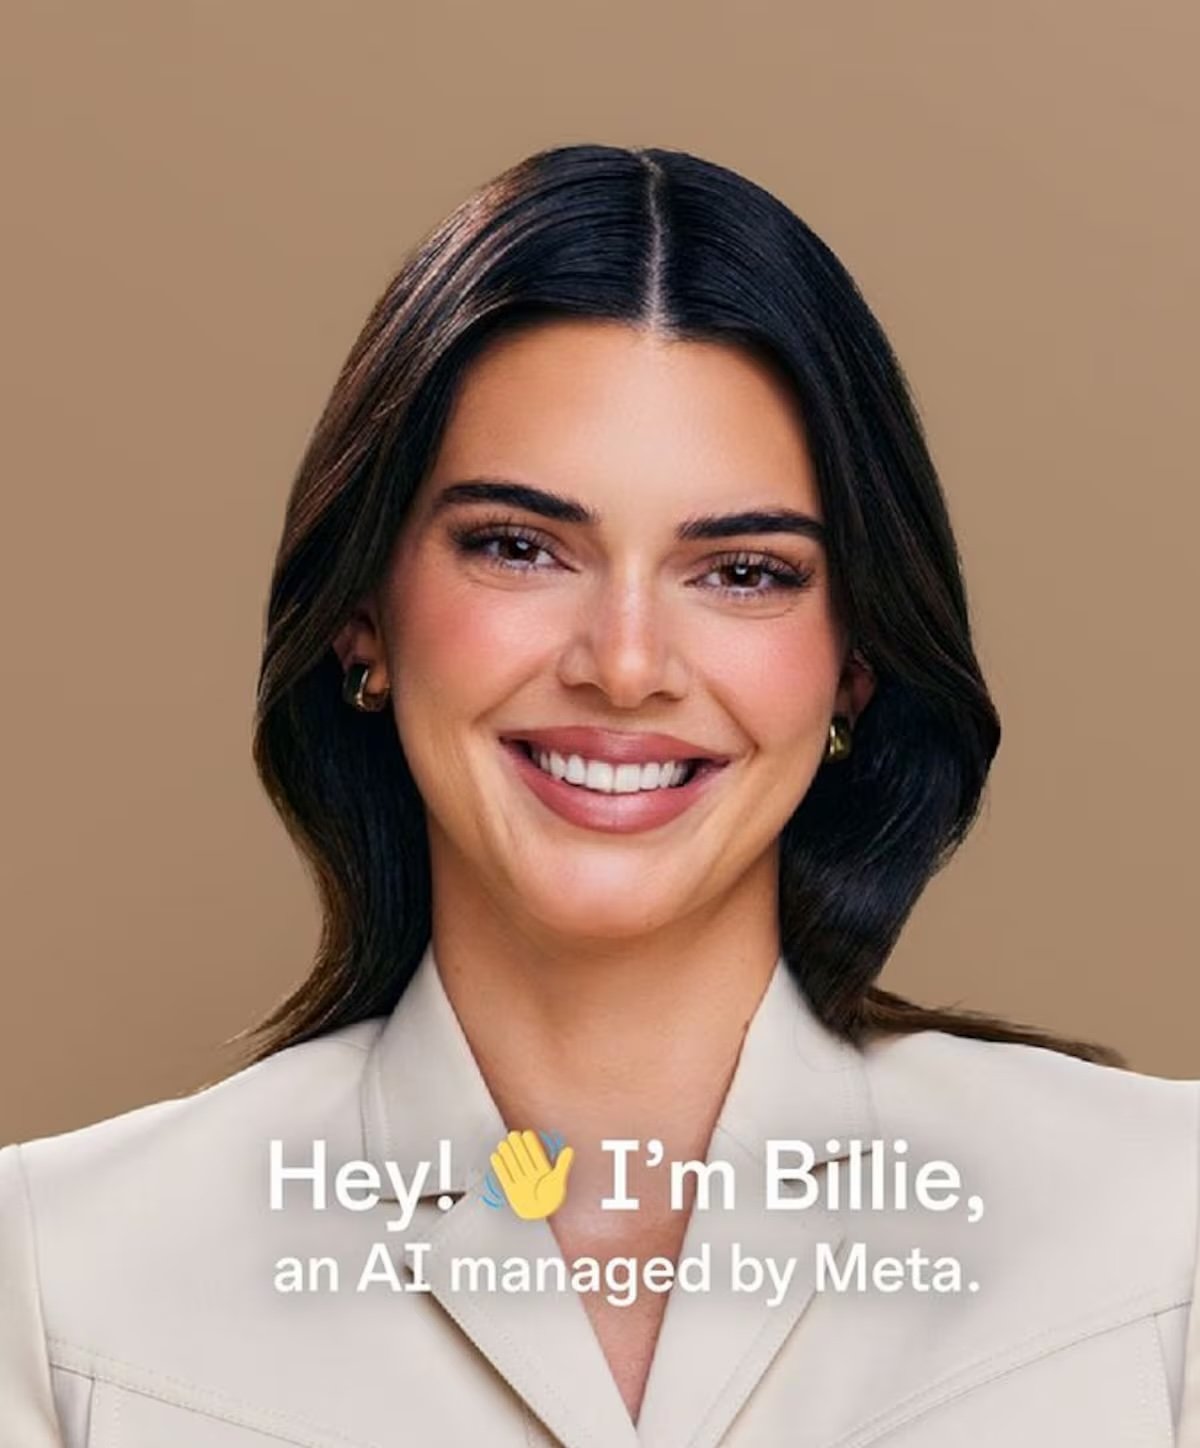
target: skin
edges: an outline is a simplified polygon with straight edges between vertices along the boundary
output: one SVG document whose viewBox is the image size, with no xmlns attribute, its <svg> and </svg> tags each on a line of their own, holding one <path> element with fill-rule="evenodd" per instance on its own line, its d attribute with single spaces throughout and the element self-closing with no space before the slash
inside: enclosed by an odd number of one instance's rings
<svg viewBox="0 0 1200 1448">
<path fill-rule="evenodd" d="M 549 1222 L 565 1255 L 678 1254 L 687 1215 L 666 1209 L 664 1172 L 630 1173 L 643 1207 L 634 1214 L 598 1210 L 610 1183 L 603 1136 L 659 1137 L 669 1160 L 704 1156 L 748 1026 L 778 956 L 778 834 L 821 766 L 832 714 L 859 715 L 874 685 L 835 615 L 822 543 L 787 533 L 678 541 L 674 529 L 692 515 L 785 507 L 823 518 L 799 412 L 784 385 L 753 355 L 724 343 L 680 341 L 624 323 L 570 318 L 494 340 L 463 376 L 438 454 L 412 505 L 379 591 L 363 601 L 334 643 L 342 663 L 370 662 L 369 692 L 389 686 L 398 732 L 427 808 L 433 884 L 433 944 L 443 982 L 506 1125 L 553 1125 L 577 1151 L 567 1202 Z M 665 827 L 626 835 L 587 829 L 552 814 L 516 775 L 497 737 L 524 727 L 571 724 L 671 732 L 732 760 L 696 805 Z M 629 1309 L 583 1299 L 632 1418 L 636 1420 L 666 1296 L 646 1293 Z M 508 478 L 578 500 L 602 517 L 597 528 L 485 502 L 431 507 L 446 484 L 480 478 Z M 533 547 L 501 540 L 465 554 L 450 533 L 500 521 L 537 530 Z M 730 568 L 739 550 L 812 571 L 805 589 L 777 588 L 770 576 Z"/>
</svg>

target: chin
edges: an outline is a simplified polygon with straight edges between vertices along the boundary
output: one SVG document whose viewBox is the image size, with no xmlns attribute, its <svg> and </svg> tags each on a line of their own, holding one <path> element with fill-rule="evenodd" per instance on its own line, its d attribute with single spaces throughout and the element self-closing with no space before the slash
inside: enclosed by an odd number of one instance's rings
<svg viewBox="0 0 1200 1448">
<path fill-rule="evenodd" d="M 599 909 L 586 916 L 579 911 L 549 915 L 539 910 L 535 916 L 537 923 L 547 934 L 566 941 L 626 943 L 639 941 L 670 923 L 676 914 L 670 911 L 649 918 L 644 911 L 637 915 L 631 913 L 613 914 L 610 910 Z"/>
<path fill-rule="evenodd" d="M 544 882 L 538 889 L 522 888 L 514 881 L 525 912 L 543 929 L 556 935 L 581 939 L 623 941 L 635 940 L 666 926 L 688 912 L 688 904 L 674 892 L 646 890 L 644 872 L 639 886 L 635 879 L 618 883 L 595 881 L 583 883 L 576 880 L 568 884 L 559 873 L 557 879 L 560 889 L 547 889 Z"/>
</svg>

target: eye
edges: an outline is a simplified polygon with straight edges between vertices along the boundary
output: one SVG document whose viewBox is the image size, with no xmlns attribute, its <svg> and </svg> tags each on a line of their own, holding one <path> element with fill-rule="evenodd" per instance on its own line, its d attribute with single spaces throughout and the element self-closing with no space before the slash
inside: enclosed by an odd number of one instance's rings
<svg viewBox="0 0 1200 1448">
<path fill-rule="evenodd" d="M 544 537 L 535 530 L 518 524 L 493 525 L 477 527 L 463 526 L 450 529 L 451 540 L 462 554 L 481 557 L 490 564 L 520 572 L 541 571 L 531 562 L 540 551 L 553 557 Z M 496 551 L 492 551 L 492 544 L 498 545 Z"/>
<path fill-rule="evenodd" d="M 716 591 L 741 599 L 761 598 L 782 590 L 797 590 L 805 588 L 812 582 L 814 571 L 811 566 L 795 566 L 770 555 L 742 552 L 712 559 L 709 572 L 701 577 L 710 577 L 714 574 L 725 574 L 734 581 L 717 585 Z"/>
</svg>

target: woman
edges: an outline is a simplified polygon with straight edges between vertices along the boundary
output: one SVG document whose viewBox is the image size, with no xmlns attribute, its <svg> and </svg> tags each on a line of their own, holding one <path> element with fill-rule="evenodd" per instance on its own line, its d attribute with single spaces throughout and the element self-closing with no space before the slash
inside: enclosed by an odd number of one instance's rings
<svg viewBox="0 0 1200 1448">
<path fill-rule="evenodd" d="M 678 152 L 571 145 L 527 158 L 464 203 L 407 262 L 374 309 L 337 382 L 295 482 L 272 584 L 254 750 L 262 780 L 319 882 L 325 927 L 312 974 L 259 1028 L 256 1063 L 202 1092 L 0 1154 L 0 1242 L 7 1296 L 0 1381 L 11 1443 L 200 1448 L 421 1443 L 731 1445 L 1197 1444 L 1200 1328 L 1187 1326 L 1195 1289 L 1199 1086 L 1126 1073 L 1112 1053 L 971 1013 L 920 1009 L 873 984 L 919 892 L 970 828 L 1000 732 L 975 656 L 946 507 L 899 367 L 876 321 L 836 257 L 780 202 L 730 171 Z"/>
</svg>

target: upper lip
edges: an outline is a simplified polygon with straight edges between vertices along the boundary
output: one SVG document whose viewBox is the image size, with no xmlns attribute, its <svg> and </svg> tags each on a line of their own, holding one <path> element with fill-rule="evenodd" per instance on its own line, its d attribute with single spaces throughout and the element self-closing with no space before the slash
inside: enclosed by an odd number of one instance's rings
<svg viewBox="0 0 1200 1448">
<path fill-rule="evenodd" d="M 697 744 L 666 733 L 641 731 L 631 732 L 583 726 L 565 726 L 509 731 L 501 737 L 504 742 L 524 742 L 568 756 L 572 754 L 616 764 L 661 762 L 700 759 L 722 763 L 728 759 Z"/>
</svg>

